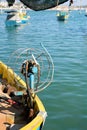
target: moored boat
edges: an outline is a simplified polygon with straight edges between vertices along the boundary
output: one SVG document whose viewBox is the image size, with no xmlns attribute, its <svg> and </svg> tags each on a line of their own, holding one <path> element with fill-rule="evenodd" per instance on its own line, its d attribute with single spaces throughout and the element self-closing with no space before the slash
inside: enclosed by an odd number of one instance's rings
<svg viewBox="0 0 87 130">
<path fill-rule="evenodd" d="M 86 17 L 87 15 L 87 10 L 86 8 L 85 15 Z"/>
<path fill-rule="evenodd" d="M 4 9 L 0 8 L 0 14 L 3 14 L 3 10 Z"/>
<path fill-rule="evenodd" d="M 7 17 L 5 22 L 6 24 L 6 26 L 18 26 L 28 22 L 29 18 L 31 17 L 29 16 L 28 16 L 26 12 L 21 10 L 17 11 L 18 10 L 9 10 L 11 11 L 7 11 Z"/>
<path fill-rule="evenodd" d="M 66 21 L 64 20 L 68 19 L 69 15 L 68 11 L 64 11 L 60 10 L 61 11 L 58 11 L 57 15 L 56 15 L 58 20 L 61 21 Z"/>
</svg>

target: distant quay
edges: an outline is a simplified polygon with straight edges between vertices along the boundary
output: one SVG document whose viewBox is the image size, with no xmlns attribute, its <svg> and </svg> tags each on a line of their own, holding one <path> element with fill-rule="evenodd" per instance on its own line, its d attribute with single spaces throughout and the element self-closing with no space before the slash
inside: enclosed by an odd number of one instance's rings
<svg viewBox="0 0 87 130">
<path fill-rule="evenodd" d="M 62 9 L 66 10 L 70 9 L 71 10 L 83 10 L 87 9 L 87 6 L 73 6 L 69 7 L 69 6 L 68 6 L 61 5 L 57 6 L 53 8 L 49 9 L 50 10 L 62 10 L 60 9 L 64 10 Z M 21 2 L 16 2 L 12 7 L 8 7 L 8 3 L 6 2 L 0 2 L 0 9 L 7 9 L 5 10 L 9 9 L 7 10 L 12 9 L 19 9 L 24 6 Z M 30 8 L 26 7 L 27 10 L 32 10 Z"/>
<path fill-rule="evenodd" d="M 60 5 L 55 7 L 51 9 L 48 10 L 70 10 L 68 9 L 73 10 L 86 10 L 87 8 L 87 6 L 69 6 L 71 7 L 67 6 Z"/>
</svg>

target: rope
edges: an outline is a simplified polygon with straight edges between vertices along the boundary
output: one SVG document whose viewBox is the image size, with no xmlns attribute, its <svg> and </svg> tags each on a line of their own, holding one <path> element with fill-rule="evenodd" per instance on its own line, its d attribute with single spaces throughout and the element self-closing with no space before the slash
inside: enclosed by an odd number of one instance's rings
<svg viewBox="0 0 87 130">
<path fill-rule="evenodd" d="M 29 92 L 30 88 L 28 84 L 28 76 L 27 78 L 28 73 L 27 75 L 28 69 L 28 60 L 26 63 L 26 67 L 25 70 L 26 68 L 25 73 L 25 80 L 27 89 L 27 93 L 30 101 L 30 107 L 33 108 L 33 103 L 30 91 Z M 28 101 L 27 104 L 28 106 Z"/>
</svg>

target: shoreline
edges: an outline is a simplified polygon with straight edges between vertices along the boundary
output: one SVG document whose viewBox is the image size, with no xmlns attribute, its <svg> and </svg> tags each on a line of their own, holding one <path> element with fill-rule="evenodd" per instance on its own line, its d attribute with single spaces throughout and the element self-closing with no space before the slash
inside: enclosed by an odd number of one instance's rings
<svg viewBox="0 0 87 130">
<path fill-rule="evenodd" d="M 67 6 L 59 5 L 60 6 L 55 6 L 57 7 L 46 9 L 49 10 L 86 10 L 87 8 L 87 6 L 69 6 L 71 7 Z M 4 5 L 0 4 L 0 10 L 7 10 L 14 9 L 18 10 L 22 8 L 20 7 L 23 7 L 23 4 L 14 4 L 14 6 L 10 7 L 7 6 L 7 4 L 2 4 Z M 33 10 L 31 9 L 27 7 L 25 10 Z"/>
</svg>

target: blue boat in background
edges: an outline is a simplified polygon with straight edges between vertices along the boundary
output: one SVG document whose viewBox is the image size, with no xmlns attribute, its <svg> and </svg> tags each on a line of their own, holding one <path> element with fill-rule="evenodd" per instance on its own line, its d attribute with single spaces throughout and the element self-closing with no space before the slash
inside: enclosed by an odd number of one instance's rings
<svg viewBox="0 0 87 130">
<path fill-rule="evenodd" d="M 69 15 L 69 12 L 64 10 L 59 10 L 56 16 L 58 17 L 56 18 L 60 21 L 66 21 L 64 20 L 68 19 Z"/>
</svg>

